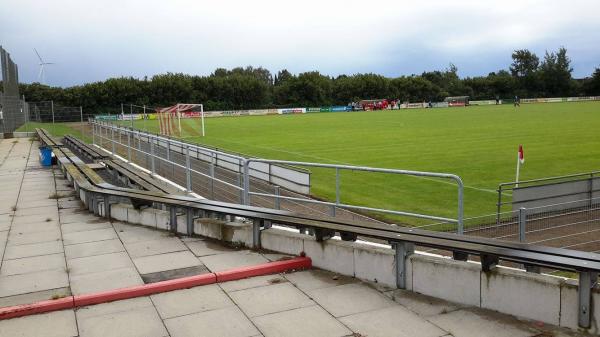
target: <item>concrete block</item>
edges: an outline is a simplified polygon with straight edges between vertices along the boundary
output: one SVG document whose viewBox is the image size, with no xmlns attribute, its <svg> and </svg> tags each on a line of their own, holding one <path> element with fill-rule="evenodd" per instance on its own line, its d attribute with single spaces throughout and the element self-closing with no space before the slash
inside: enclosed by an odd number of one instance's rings
<svg viewBox="0 0 600 337">
<path fill-rule="evenodd" d="M 481 273 L 481 307 L 505 313 L 551 324 L 558 325 L 560 314 L 560 287 L 562 280 L 554 276 L 536 274 L 508 268 L 498 267 L 488 273 Z"/>
<path fill-rule="evenodd" d="M 415 292 L 459 303 L 475 306 L 480 306 L 480 271 L 481 267 L 479 264 L 417 254 L 413 254 L 410 258 L 412 269 L 412 287 Z"/>
<path fill-rule="evenodd" d="M 157 227 L 156 213 L 160 211 L 152 208 L 144 208 L 144 209 L 140 211 L 140 218 L 138 223 L 144 226 L 155 228 Z"/>
<path fill-rule="evenodd" d="M 288 231 L 275 228 L 265 230 L 261 232 L 261 238 L 262 248 L 278 252 L 294 255 L 298 255 L 304 251 L 304 239 L 308 238 L 308 236 L 303 234 L 295 233 Z"/>
<path fill-rule="evenodd" d="M 156 224 L 156 228 L 159 229 L 165 230 L 169 230 L 171 229 L 170 218 L 170 214 L 168 211 L 156 210 L 155 209 Z"/>
<path fill-rule="evenodd" d="M 336 240 L 329 240 L 322 242 L 317 242 L 313 237 L 309 237 L 304 240 L 304 251 L 308 257 L 312 259 L 313 266 L 336 272 L 344 275 L 353 276 L 355 275 L 354 264 L 354 243 L 347 242 Z"/>
<path fill-rule="evenodd" d="M 354 250 L 354 265 L 355 277 L 361 279 L 383 284 L 392 287 L 396 288 L 396 282 L 395 251 L 388 248 L 381 248 L 364 245 L 359 247 L 357 243 Z M 410 259 L 406 262 L 410 263 Z"/>
<path fill-rule="evenodd" d="M 115 220 L 122 221 L 128 221 L 127 214 L 128 209 L 133 208 L 131 205 L 129 205 L 118 203 L 120 204 L 112 204 L 110 210 L 111 218 Z"/>
<path fill-rule="evenodd" d="M 189 251 L 181 251 L 179 252 L 175 252 L 141 257 L 132 259 L 134 263 L 141 274 L 153 273 L 163 271 L 183 268 L 197 266 L 201 264 L 199 260 Z"/>
<path fill-rule="evenodd" d="M 200 218 L 195 220 L 194 225 L 194 232 L 195 234 L 215 239 L 222 240 L 222 227 L 224 223 L 223 221 L 213 219 L 205 218 Z"/>
<path fill-rule="evenodd" d="M 247 247 L 252 247 L 253 243 L 252 232 L 252 225 L 244 223 L 234 222 L 225 222 L 222 227 L 222 240 L 224 241 L 236 243 L 241 244 Z"/>
</svg>

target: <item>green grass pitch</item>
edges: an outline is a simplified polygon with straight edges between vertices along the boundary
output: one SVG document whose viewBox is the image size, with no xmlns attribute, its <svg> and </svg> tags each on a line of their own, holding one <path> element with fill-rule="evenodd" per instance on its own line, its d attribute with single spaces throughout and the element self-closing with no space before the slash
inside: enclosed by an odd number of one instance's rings
<svg viewBox="0 0 600 337">
<path fill-rule="evenodd" d="M 465 183 L 465 213 L 466 217 L 494 213 L 496 209 L 498 183 L 514 181 L 518 146 L 523 143 L 526 162 L 521 168 L 521 180 L 596 170 L 600 169 L 600 102 L 523 104 L 519 109 L 509 105 L 440 109 L 422 109 L 368 112 L 316 113 L 289 115 L 206 118 L 206 137 L 200 137 L 200 119 L 182 119 L 186 139 L 228 150 L 264 158 L 354 165 L 451 173 L 459 175 Z M 450 183 L 429 179 L 343 171 L 341 182 L 341 202 L 456 218 L 456 186 Z M 312 168 L 312 194 L 334 200 L 335 186 L 334 171 Z M 135 127 L 157 132 L 157 121 L 135 121 Z M 403 219 L 411 223 L 424 223 Z"/>
</svg>

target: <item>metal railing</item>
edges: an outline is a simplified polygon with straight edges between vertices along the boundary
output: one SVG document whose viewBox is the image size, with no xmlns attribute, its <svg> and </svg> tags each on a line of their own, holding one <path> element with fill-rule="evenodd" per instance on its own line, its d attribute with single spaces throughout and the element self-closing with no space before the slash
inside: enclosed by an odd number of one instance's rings
<svg viewBox="0 0 600 337">
<path fill-rule="evenodd" d="M 244 166 L 244 176 L 247 177 L 252 163 L 265 163 L 324 168 L 335 169 L 335 202 L 312 200 L 307 202 L 331 206 L 333 216 L 335 216 L 335 211 L 337 207 L 348 209 L 352 209 L 362 211 L 371 211 L 410 217 L 424 219 L 453 223 L 457 223 L 457 233 L 463 234 L 464 198 L 464 185 L 460 177 L 453 174 L 430 172 L 380 168 L 357 166 L 294 161 L 258 159 L 247 159 Z M 458 190 L 458 203 L 457 218 L 455 219 L 431 215 L 379 208 L 347 204 L 341 202 L 340 183 L 340 172 L 344 170 L 383 173 L 395 175 L 400 175 L 421 176 L 454 180 L 457 184 Z M 249 180 L 244 178 L 244 204 L 248 205 L 250 200 L 251 195 L 267 197 L 273 197 L 274 195 L 262 193 L 251 192 L 249 188 Z M 282 199 L 293 200 L 299 201 L 300 199 L 293 197 L 277 196 Z M 300 200 L 306 202 L 305 199 Z"/>
<path fill-rule="evenodd" d="M 137 153 L 148 158 L 147 166 L 153 175 L 157 173 L 157 164 L 162 163 L 179 169 L 185 175 L 173 178 L 189 191 L 202 189 L 207 190 L 194 184 L 193 177 L 200 177 L 208 179 L 208 193 L 198 193 L 214 200 L 215 189 L 229 196 L 223 200 L 250 205 L 251 196 L 260 202 L 253 204 L 282 210 L 282 203 L 292 204 L 294 210 L 310 209 L 312 213 L 334 216 L 340 211 L 352 213 L 352 218 L 366 218 L 350 211 L 360 211 L 377 212 L 420 219 L 426 219 L 451 223 L 456 225 L 456 232 L 462 234 L 464 230 L 463 224 L 464 210 L 464 187 L 461 178 L 452 174 L 356 166 L 273 160 L 241 157 L 142 131 L 91 120 L 93 142 L 108 150 L 114 155 L 119 154 L 118 148 L 126 149 L 120 154 L 129 161 L 134 161 Z M 451 218 L 427 214 L 422 214 L 406 211 L 356 205 L 341 202 L 340 182 L 340 172 L 345 170 L 400 175 L 420 176 L 454 180 L 458 189 L 456 218 Z M 301 167 L 333 169 L 336 173 L 336 187 L 335 202 L 316 200 L 304 194 L 295 193 L 276 185 L 270 184 L 272 179 L 261 178 L 259 166 L 278 167 Z M 229 175 L 221 168 L 219 174 L 215 171 L 218 158 L 225 158 L 231 163 L 236 162 L 234 166 L 227 168 L 238 175 Z M 195 168 L 191 164 L 191 159 L 205 161 L 208 166 L 208 171 Z M 263 180 L 262 184 L 250 183 L 258 180 Z M 176 152 L 179 158 L 173 157 Z M 306 204 L 314 205 L 309 208 Z M 325 211 L 329 208 L 330 212 Z"/>
</svg>

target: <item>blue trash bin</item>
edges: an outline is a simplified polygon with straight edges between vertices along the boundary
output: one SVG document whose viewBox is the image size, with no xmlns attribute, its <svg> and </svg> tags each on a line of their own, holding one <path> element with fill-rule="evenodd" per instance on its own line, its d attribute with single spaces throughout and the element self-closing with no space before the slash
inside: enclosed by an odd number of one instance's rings
<svg viewBox="0 0 600 337">
<path fill-rule="evenodd" d="M 45 146 L 41 146 L 43 147 L 39 147 L 40 153 L 40 163 L 44 166 L 51 166 L 52 164 L 52 151 L 51 147 Z"/>
</svg>

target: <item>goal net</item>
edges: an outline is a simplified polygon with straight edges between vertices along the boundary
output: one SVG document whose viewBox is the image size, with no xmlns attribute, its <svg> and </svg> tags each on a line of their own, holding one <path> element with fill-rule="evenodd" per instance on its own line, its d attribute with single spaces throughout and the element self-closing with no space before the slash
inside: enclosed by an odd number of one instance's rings
<svg viewBox="0 0 600 337">
<path fill-rule="evenodd" d="M 159 123 L 159 131 L 161 135 L 182 137 L 182 124 L 181 119 L 194 118 L 203 118 L 203 108 L 202 104 L 198 104 L 178 103 L 179 104 L 164 108 L 158 108 L 156 111 L 156 117 Z M 184 121 L 184 129 L 187 125 Z"/>
</svg>

